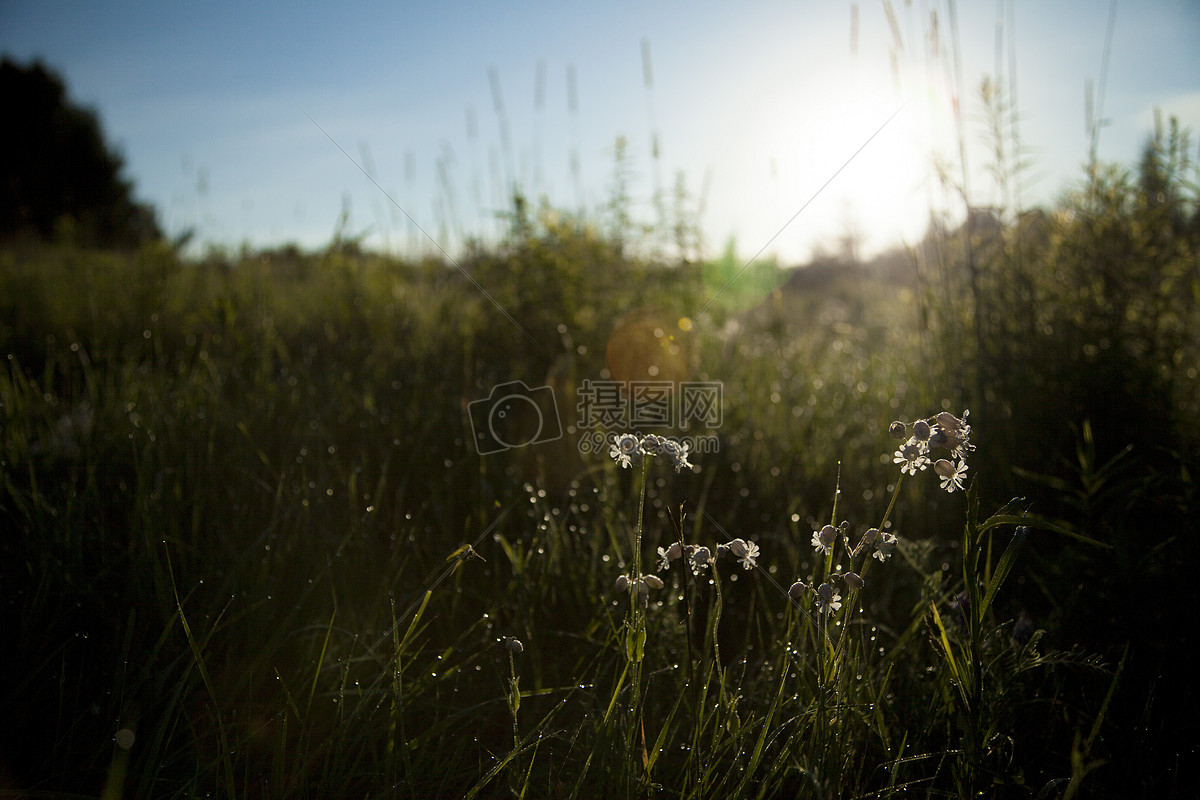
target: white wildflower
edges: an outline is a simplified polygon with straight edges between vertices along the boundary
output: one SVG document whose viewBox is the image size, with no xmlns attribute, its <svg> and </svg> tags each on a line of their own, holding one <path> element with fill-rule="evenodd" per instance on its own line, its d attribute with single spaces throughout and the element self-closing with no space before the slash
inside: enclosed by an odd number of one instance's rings
<svg viewBox="0 0 1200 800">
<path fill-rule="evenodd" d="M 876 544 L 876 549 L 872 556 L 883 562 L 890 558 L 894 551 L 897 543 L 897 537 L 890 533 L 882 533 Z"/>
<path fill-rule="evenodd" d="M 740 560 L 743 569 L 748 570 L 756 566 L 756 560 L 760 552 L 760 548 L 756 543 L 737 538 L 727 543 L 726 547 L 730 553 Z"/>
<path fill-rule="evenodd" d="M 864 532 L 853 552 L 856 557 L 863 547 L 869 547 L 875 543 L 880 535 L 880 531 L 876 528 L 871 528 Z"/>
<path fill-rule="evenodd" d="M 928 443 L 920 441 L 912 437 L 894 453 L 894 463 L 901 464 L 902 473 L 914 475 L 919 471 L 926 469 L 930 461 L 926 454 Z"/>
<path fill-rule="evenodd" d="M 660 450 L 661 454 L 669 458 L 677 473 L 685 468 L 690 470 L 693 466 L 688 460 L 690 445 L 686 442 L 681 443 L 671 439 L 663 439 L 660 444 Z"/>
<path fill-rule="evenodd" d="M 948 412 L 941 412 L 936 417 L 937 423 L 944 435 L 944 442 L 942 446 L 950 450 L 953 456 L 961 459 L 965 457 L 966 453 L 973 451 L 976 447 L 970 442 L 971 426 L 965 422 L 970 410 L 966 410 L 961 419 Z"/>
<path fill-rule="evenodd" d="M 814 531 L 811 541 L 812 546 L 821 554 L 827 554 L 830 552 L 837 535 L 837 529 L 830 525 L 825 525 L 820 531 Z"/>
<path fill-rule="evenodd" d="M 817 597 L 816 601 L 818 609 L 829 615 L 841 608 L 841 596 L 830 583 L 822 583 L 816 590 Z"/>
<path fill-rule="evenodd" d="M 657 551 L 659 559 L 658 568 L 661 571 L 669 568 L 671 561 L 679 558 L 682 554 L 682 545 L 678 542 L 674 542 L 666 548 L 658 547 Z"/>
<path fill-rule="evenodd" d="M 610 455 L 623 469 L 640 463 L 643 453 L 641 441 L 635 436 L 631 434 L 614 434 L 613 443 L 610 447 Z"/>
<path fill-rule="evenodd" d="M 939 459 L 934 465 L 934 469 L 941 479 L 940 487 L 949 493 L 963 489 L 963 483 L 968 467 L 965 460 L 960 458 L 957 466 L 947 459 Z"/>
</svg>

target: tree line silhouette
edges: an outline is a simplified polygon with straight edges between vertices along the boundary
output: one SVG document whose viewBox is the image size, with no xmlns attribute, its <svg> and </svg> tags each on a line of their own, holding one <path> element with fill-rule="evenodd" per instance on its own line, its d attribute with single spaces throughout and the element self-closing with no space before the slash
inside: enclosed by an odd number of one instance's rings
<svg viewBox="0 0 1200 800">
<path fill-rule="evenodd" d="M 132 182 L 123 177 L 124 160 L 120 153 L 106 143 L 97 112 L 72 102 L 61 77 L 37 59 L 26 67 L 6 57 L 0 63 L 0 92 L 10 113 L 10 124 L 0 127 L 0 239 L 68 240 L 82 245 L 112 248 L 128 248 L 163 238 L 153 208 L 134 199 Z"/>
</svg>

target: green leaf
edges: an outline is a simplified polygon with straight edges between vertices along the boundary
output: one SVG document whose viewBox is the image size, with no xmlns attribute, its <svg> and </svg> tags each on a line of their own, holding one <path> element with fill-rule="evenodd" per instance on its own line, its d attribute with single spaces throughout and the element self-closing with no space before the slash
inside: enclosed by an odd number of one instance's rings
<svg viewBox="0 0 1200 800">
<path fill-rule="evenodd" d="M 646 630 L 644 626 L 639 626 L 638 628 L 630 630 L 627 634 L 626 639 L 626 652 L 627 660 L 633 663 L 640 663 L 644 655 L 644 648 L 647 636 Z"/>
<path fill-rule="evenodd" d="M 947 663 L 955 680 L 961 683 L 961 677 L 946 631 L 935 603 L 930 602 L 930 607 L 933 617 L 946 658 Z"/>
<path fill-rule="evenodd" d="M 1016 528 L 1013 536 L 999 561 L 988 585 L 980 608 L 979 616 L 982 620 L 1000 587 L 1010 572 L 1028 532 L 1028 528 L 1023 525 Z"/>
</svg>

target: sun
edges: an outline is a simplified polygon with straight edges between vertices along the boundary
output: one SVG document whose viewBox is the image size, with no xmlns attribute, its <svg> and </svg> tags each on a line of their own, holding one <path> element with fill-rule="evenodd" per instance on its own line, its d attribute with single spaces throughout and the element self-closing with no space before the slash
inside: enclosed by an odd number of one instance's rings
<svg viewBox="0 0 1200 800">
<path fill-rule="evenodd" d="M 762 246 L 788 260 L 800 260 L 816 250 L 836 251 L 855 241 L 858 256 L 868 256 L 921 237 L 927 225 L 932 201 L 934 155 L 941 142 L 932 132 L 939 126 L 944 104 L 928 82 L 913 74 L 903 81 L 869 81 L 850 75 L 834 75 L 816 85 L 765 88 L 756 95 L 757 109 L 746 122 L 733 147 L 743 173 L 732 191 L 745 201 L 733 211 L 740 234 L 739 249 L 752 253 Z"/>
</svg>

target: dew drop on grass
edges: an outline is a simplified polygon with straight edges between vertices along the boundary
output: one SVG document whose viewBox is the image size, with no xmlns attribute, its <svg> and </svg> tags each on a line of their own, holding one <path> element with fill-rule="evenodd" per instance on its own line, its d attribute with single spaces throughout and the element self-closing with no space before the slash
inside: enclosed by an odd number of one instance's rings
<svg viewBox="0 0 1200 800">
<path fill-rule="evenodd" d="M 127 728 L 122 728 L 112 737 L 116 741 L 116 745 L 122 750 L 126 750 L 133 746 L 133 731 Z"/>
</svg>

